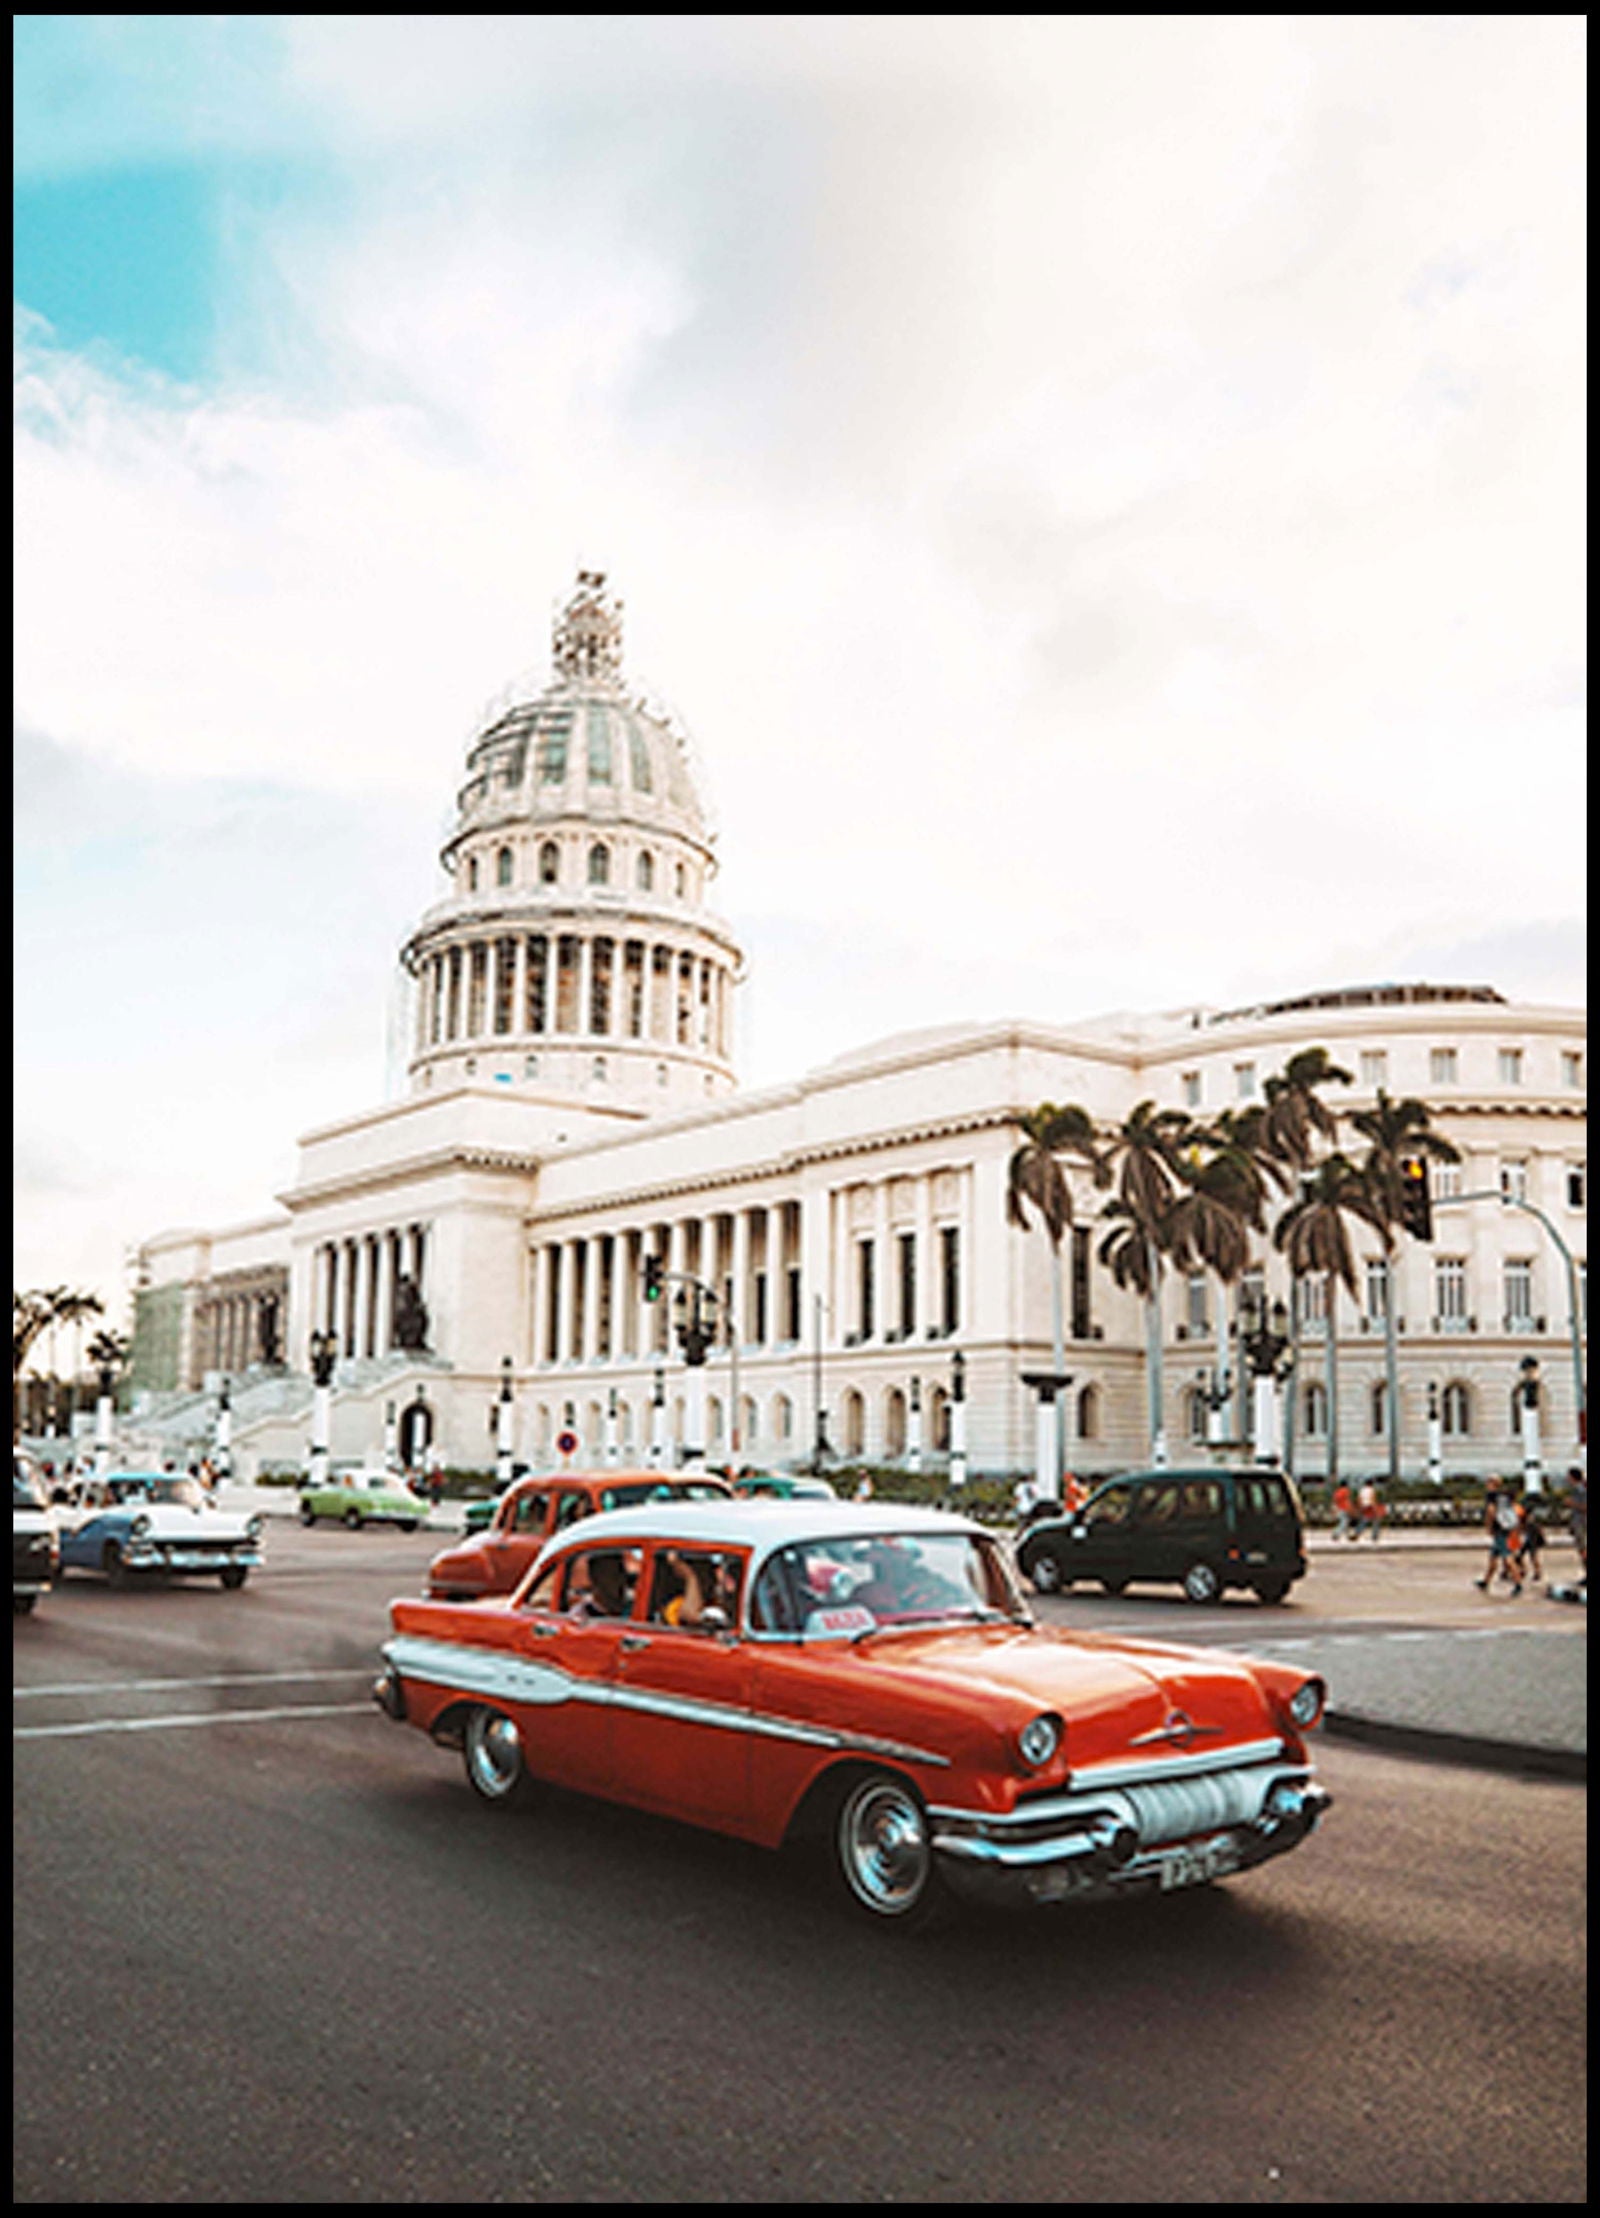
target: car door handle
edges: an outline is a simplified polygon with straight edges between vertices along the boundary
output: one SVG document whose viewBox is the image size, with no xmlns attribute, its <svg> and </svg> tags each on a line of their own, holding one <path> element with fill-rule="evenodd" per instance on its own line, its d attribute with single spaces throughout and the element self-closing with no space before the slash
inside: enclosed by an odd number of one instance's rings
<svg viewBox="0 0 1600 2218">
<path fill-rule="evenodd" d="M 647 1649 L 652 1645 L 650 1637 L 642 1634 L 623 1634 L 618 1645 L 623 1653 L 631 1653 Z"/>
</svg>

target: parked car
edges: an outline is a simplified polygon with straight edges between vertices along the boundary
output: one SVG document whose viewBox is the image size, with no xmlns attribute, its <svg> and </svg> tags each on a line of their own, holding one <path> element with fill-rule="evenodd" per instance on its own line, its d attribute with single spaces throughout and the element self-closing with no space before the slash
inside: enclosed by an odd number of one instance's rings
<svg viewBox="0 0 1600 2218">
<path fill-rule="evenodd" d="M 337 1519 L 353 1530 L 372 1522 L 392 1522 L 405 1531 L 415 1531 L 425 1516 L 425 1506 L 404 1482 L 386 1469 L 363 1469 L 334 1474 L 321 1487 L 306 1483 L 300 1490 L 299 1513 L 302 1524 L 310 1528 L 320 1518 Z"/>
<path fill-rule="evenodd" d="M 56 1516 L 39 1473 L 27 1457 L 14 1452 L 13 1507 L 13 1614 L 30 1613 L 58 1575 L 60 1551 Z"/>
<path fill-rule="evenodd" d="M 63 1512 L 60 1569 L 104 1574 L 114 1585 L 124 1585 L 143 1573 L 218 1576 L 226 1589 L 243 1588 L 251 1570 L 261 1566 L 263 1518 L 217 1509 L 198 1479 L 169 1472 L 115 1472 L 87 1483 L 77 1508 Z"/>
<path fill-rule="evenodd" d="M 1264 1603 L 1279 1603 L 1305 1571 L 1302 1507 L 1293 1480 L 1277 1472 L 1214 1469 L 1152 1470 L 1127 1474 L 1098 1487 L 1076 1513 L 1056 1512 L 1029 1525 L 1017 1544 L 1017 1563 L 1036 1590 L 1046 1594 L 1091 1579 L 1115 1595 L 1134 1582 L 1176 1583 L 1195 1603 L 1213 1602 L 1228 1588 L 1251 1589 Z"/>
<path fill-rule="evenodd" d="M 1322 1679 L 1287 1664 L 1035 1627 L 998 1539 L 964 1517 L 887 1505 L 648 1502 L 578 1523 L 549 1540 L 519 1591 L 472 1604 L 396 1599 L 374 1696 L 385 1711 L 461 1753 L 470 1789 L 485 1803 L 504 1808 L 548 1781 L 775 1848 L 808 1835 L 822 1842 L 844 1900 L 867 1918 L 904 1930 L 929 1921 L 957 1897 L 1024 1906 L 1202 1885 L 1296 1848 L 1330 1801 L 1312 1774 L 1304 1740 L 1325 1706 Z"/>
<path fill-rule="evenodd" d="M 732 1482 L 734 1491 L 739 1497 L 781 1500 L 830 1500 L 836 1498 L 836 1490 L 827 1480 L 817 1476 L 748 1472 L 739 1474 Z"/>
<path fill-rule="evenodd" d="M 729 1485 L 717 1477 L 608 1469 L 597 1472 L 570 1471 L 525 1477 L 495 1499 L 491 1524 L 477 1538 L 443 1551 L 429 1566 L 428 1594 L 444 1599 L 465 1600 L 507 1593 L 520 1584 L 548 1536 L 577 1520 L 652 1500 L 718 1500 L 732 1497 Z"/>
</svg>

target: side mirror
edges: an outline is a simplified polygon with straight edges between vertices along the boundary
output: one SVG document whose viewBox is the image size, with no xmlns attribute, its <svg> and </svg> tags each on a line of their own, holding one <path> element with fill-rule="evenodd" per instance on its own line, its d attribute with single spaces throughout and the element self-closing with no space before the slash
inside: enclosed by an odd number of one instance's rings
<svg viewBox="0 0 1600 2218">
<path fill-rule="evenodd" d="M 710 1604 L 702 1610 L 697 1621 L 699 1629 L 719 1634 L 731 1631 L 731 1620 L 727 1611 L 718 1605 Z"/>
</svg>

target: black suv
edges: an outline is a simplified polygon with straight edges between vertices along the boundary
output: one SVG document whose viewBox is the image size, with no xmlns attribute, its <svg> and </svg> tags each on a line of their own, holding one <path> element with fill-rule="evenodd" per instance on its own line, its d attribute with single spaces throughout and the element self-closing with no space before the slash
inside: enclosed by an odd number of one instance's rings
<svg viewBox="0 0 1600 2218">
<path fill-rule="evenodd" d="M 1019 1537 L 1016 1553 L 1020 1569 L 1039 1593 L 1057 1592 L 1078 1580 L 1096 1580 L 1108 1593 L 1119 1594 L 1131 1582 L 1177 1582 L 1192 1602 L 1213 1602 L 1227 1587 L 1248 1588 L 1267 1604 L 1279 1602 L 1305 1570 L 1302 1509 L 1292 1480 L 1278 1472 L 1211 1469 L 1155 1470 L 1128 1474 L 1100 1486 L 1076 1513 L 1038 1520 Z"/>
</svg>

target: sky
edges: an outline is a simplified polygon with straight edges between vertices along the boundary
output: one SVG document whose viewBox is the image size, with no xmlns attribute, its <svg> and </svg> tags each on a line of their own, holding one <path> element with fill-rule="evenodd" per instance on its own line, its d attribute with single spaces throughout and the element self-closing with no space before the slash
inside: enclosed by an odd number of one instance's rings
<svg viewBox="0 0 1600 2218">
<path fill-rule="evenodd" d="M 130 1246 L 157 1230 L 256 1218 L 293 1180 L 298 1135 L 384 1098 L 397 946 L 442 885 L 436 854 L 466 749 L 487 702 L 547 674 L 550 623 L 580 564 L 603 568 L 626 605 L 626 663 L 692 730 L 720 838 L 714 903 L 748 948 L 736 1057 L 746 1085 L 782 1083 L 875 1039 L 924 1025 L 1174 1008 L 1400 978 L 1482 982 L 1531 1002 L 1582 1002 L 1583 23 L 1576 17 L 107 16 L 15 18 L 16 1284 L 89 1286 L 120 1307 Z"/>
</svg>

